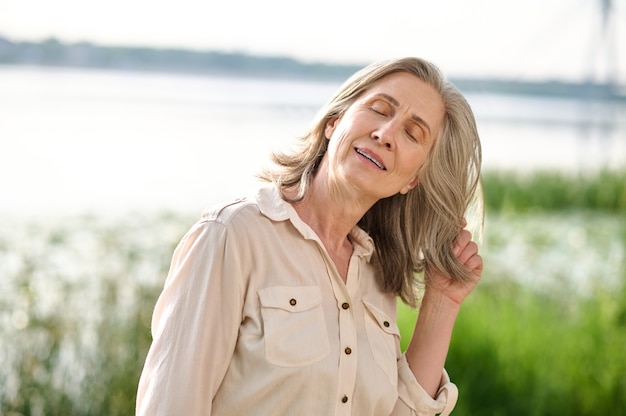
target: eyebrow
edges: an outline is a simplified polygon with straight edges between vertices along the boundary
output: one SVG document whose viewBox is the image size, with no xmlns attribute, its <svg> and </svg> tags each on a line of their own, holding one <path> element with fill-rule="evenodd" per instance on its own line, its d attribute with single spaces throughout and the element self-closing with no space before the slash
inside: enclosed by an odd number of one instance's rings
<svg viewBox="0 0 626 416">
<path fill-rule="evenodd" d="M 417 115 L 413 114 L 412 113 L 411 118 L 411 119 L 417 123 L 424 126 L 428 131 L 429 134 L 432 134 L 431 129 L 428 123 L 422 118 Z M 400 105 L 400 103 L 393 97 L 385 93 L 379 93 L 375 95 L 386 99 L 390 102 L 396 107 Z"/>
</svg>

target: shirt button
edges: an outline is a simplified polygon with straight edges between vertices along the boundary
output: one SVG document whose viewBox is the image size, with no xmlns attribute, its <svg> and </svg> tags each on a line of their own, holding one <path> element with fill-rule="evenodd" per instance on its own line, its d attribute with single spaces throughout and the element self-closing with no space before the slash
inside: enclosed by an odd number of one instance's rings
<svg viewBox="0 0 626 416">
<path fill-rule="evenodd" d="M 296 299 L 291 298 L 289 302 L 291 306 L 295 306 L 297 303 Z"/>
<path fill-rule="evenodd" d="M 349 304 L 346 302 L 345 301 L 342 305 L 342 307 L 345 311 L 346 310 L 349 308 Z"/>
<path fill-rule="evenodd" d="M 344 395 L 342 399 L 341 398 L 342 403 L 347 403 L 348 401 L 348 397 Z"/>
<path fill-rule="evenodd" d="M 387 321 L 384 321 L 383 324 L 385 327 L 389 327 L 390 325 L 391 324 Z"/>
<path fill-rule="evenodd" d="M 352 351 L 350 347 L 346 347 L 344 351 L 345 351 L 345 354 L 350 355 Z"/>
</svg>

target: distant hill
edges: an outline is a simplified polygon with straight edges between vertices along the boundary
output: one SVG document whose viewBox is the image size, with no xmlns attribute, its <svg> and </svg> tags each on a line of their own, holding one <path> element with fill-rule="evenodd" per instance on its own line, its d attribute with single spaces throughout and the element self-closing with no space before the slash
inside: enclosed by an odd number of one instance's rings
<svg viewBox="0 0 626 416">
<path fill-rule="evenodd" d="M 348 65 L 321 63 L 306 63 L 287 57 L 277 57 L 256 56 L 236 52 L 230 53 L 214 51 L 197 51 L 184 49 L 106 46 L 85 42 L 67 44 L 53 38 L 39 42 L 13 41 L 0 36 L 0 65 L 19 65 L 94 68 L 121 70 L 153 71 L 197 74 L 328 80 L 341 81 L 365 65 Z M 626 94 L 613 85 L 589 82 L 579 83 L 556 81 L 535 82 L 510 80 L 456 78 L 451 80 L 460 89 L 465 92 L 475 92 L 570 97 L 585 99 L 603 99 L 626 100 Z"/>
</svg>

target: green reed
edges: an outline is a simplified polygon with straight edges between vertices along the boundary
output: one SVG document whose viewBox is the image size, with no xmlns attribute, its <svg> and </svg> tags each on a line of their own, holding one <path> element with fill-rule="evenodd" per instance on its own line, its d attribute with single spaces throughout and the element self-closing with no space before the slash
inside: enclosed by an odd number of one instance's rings
<svg viewBox="0 0 626 416">
<path fill-rule="evenodd" d="M 568 297 L 564 294 L 538 294 L 516 283 L 484 284 L 465 305 L 456 326 L 447 366 L 461 392 L 456 415 L 577 415 L 622 414 L 626 409 L 626 363 L 623 358 L 626 343 L 625 296 L 623 286 L 619 293 L 598 289 L 594 296 L 582 299 Z"/>
<path fill-rule="evenodd" d="M 497 212 L 562 211 L 568 211 L 573 209 L 594 210 L 605 212 L 619 212 L 626 213 L 626 169 L 620 170 L 607 170 L 572 173 L 566 173 L 555 171 L 541 171 L 528 174 L 521 174 L 513 172 L 485 172 L 483 179 L 484 196 L 487 209 Z"/>
</svg>

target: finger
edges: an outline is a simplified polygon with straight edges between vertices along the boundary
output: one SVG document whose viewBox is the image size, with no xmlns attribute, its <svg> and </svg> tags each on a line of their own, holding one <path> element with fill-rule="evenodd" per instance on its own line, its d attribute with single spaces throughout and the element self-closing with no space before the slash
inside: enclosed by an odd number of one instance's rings
<svg viewBox="0 0 626 416">
<path fill-rule="evenodd" d="M 474 256 L 477 255 L 478 251 L 478 246 L 475 242 L 471 241 L 469 241 L 466 246 L 465 246 L 457 257 L 459 261 L 463 264 L 467 265 L 468 260 Z"/>
<path fill-rule="evenodd" d="M 472 256 L 464 263 L 467 268 L 479 276 L 480 276 L 481 273 L 483 269 L 483 261 L 482 257 L 478 254 L 476 254 Z"/>
<path fill-rule="evenodd" d="M 471 233 L 466 230 L 461 230 L 455 239 L 452 244 L 453 253 L 458 257 L 460 254 L 471 240 Z"/>
</svg>

